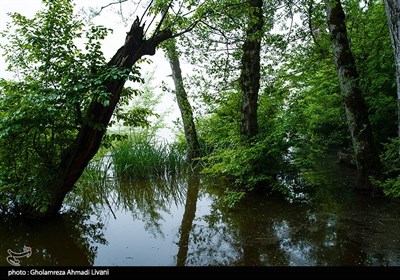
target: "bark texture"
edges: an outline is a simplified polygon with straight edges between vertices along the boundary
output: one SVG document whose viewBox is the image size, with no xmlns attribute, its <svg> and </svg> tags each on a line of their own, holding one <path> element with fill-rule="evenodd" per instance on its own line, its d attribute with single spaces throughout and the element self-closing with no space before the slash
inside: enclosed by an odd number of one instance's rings
<svg viewBox="0 0 400 280">
<path fill-rule="evenodd" d="M 172 77 L 174 82 L 175 88 L 175 94 L 178 106 L 180 110 L 181 115 L 183 124 L 185 137 L 188 149 L 187 156 L 189 161 L 192 161 L 200 157 L 200 148 L 195 125 L 193 115 L 193 111 L 186 92 L 183 82 L 182 73 L 180 65 L 179 54 L 178 54 L 175 40 L 171 40 L 168 45 L 167 50 L 167 54 L 172 72 Z"/>
<path fill-rule="evenodd" d="M 261 42 L 263 34 L 263 28 L 264 24 L 263 15 L 263 0 L 250 0 L 249 3 L 252 12 L 249 18 L 248 29 L 247 27 L 245 41 L 242 47 L 243 52 L 241 60 L 241 67 L 240 84 L 242 92 L 242 109 L 241 134 L 249 138 L 255 136 L 258 132 L 258 123 L 257 119 L 258 101 L 258 97 L 260 86 L 260 60 Z"/>
<path fill-rule="evenodd" d="M 396 70 L 397 94 L 398 118 L 398 135 L 400 140 L 400 0 L 385 0 L 386 13 L 388 20 L 388 24 L 391 36 L 394 53 L 395 64 Z"/>
<path fill-rule="evenodd" d="M 334 58 L 339 77 L 340 87 L 344 97 L 344 102 L 348 125 L 350 130 L 356 163 L 359 176 L 359 187 L 368 189 L 372 188 L 371 184 L 368 178 L 370 176 L 380 176 L 380 164 L 379 155 L 375 145 L 366 104 L 359 85 L 359 76 L 356 67 L 354 57 L 350 49 L 345 21 L 345 15 L 340 0 L 329 1 L 326 4 L 327 17 L 329 28 L 331 35 Z"/>
</svg>

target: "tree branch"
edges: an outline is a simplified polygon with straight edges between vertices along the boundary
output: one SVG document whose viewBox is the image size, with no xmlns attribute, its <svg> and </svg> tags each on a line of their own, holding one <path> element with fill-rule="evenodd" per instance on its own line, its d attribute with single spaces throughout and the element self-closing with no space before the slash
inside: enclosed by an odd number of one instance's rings
<svg viewBox="0 0 400 280">
<path fill-rule="evenodd" d="M 145 16 L 150 8 L 154 1 L 155 0 L 151 0 L 151 1 L 147 7 L 146 8 L 142 15 L 142 17 L 140 19 L 140 24 L 142 24 L 142 22 Z"/>
<path fill-rule="evenodd" d="M 173 0 L 171 0 L 168 5 L 166 9 L 163 13 L 162 17 L 158 25 L 157 26 L 155 31 L 154 34 L 158 34 L 158 33 L 160 30 L 162 25 L 168 14 L 169 9 L 172 7 Z"/>
<path fill-rule="evenodd" d="M 117 4 L 121 4 L 128 1 L 129 0 L 117 0 L 119 1 L 112 2 L 104 6 L 100 7 L 99 13 L 98 11 L 94 16 L 95 17 L 99 15 L 100 15 L 100 14 L 102 11 L 110 6 Z"/>
<path fill-rule="evenodd" d="M 197 25 L 200 21 L 201 20 L 197 20 L 195 21 L 190 25 L 189 26 L 189 27 L 184 30 L 173 35 L 172 38 L 175 38 L 180 36 L 193 30 Z"/>
</svg>

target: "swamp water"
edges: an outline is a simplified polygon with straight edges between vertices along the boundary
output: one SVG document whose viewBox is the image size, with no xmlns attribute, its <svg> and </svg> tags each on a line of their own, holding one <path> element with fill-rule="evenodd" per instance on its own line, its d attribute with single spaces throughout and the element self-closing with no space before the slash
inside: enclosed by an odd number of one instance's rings
<svg viewBox="0 0 400 280">
<path fill-rule="evenodd" d="M 351 170 L 340 168 L 331 161 L 326 161 L 319 172 L 312 175 L 320 182 L 314 194 L 302 202 L 290 201 L 269 194 L 256 194 L 248 196 L 233 209 L 225 208 L 219 201 L 225 187 L 215 183 L 211 183 L 199 176 L 188 176 L 143 182 L 116 182 L 105 179 L 101 184 L 89 185 L 70 197 L 61 217 L 55 220 L 41 223 L 3 219 L 0 223 L 0 265 L 9 265 L 6 260 L 8 249 L 19 253 L 26 246 L 31 248 L 31 257 L 20 259 L 22 266 L 38 265 L 43 266 L 93 265 L 98 266 L 173 266 L 177 265 L 200 266 L 216 265 L 227 266 L 336 266 L 340 265 L 385 266 L 400 265 L 400 203 L 383 198 L 370 196 L 352 191 L 351 186 L 354 182 L 354 175 Z"/>
</svg>

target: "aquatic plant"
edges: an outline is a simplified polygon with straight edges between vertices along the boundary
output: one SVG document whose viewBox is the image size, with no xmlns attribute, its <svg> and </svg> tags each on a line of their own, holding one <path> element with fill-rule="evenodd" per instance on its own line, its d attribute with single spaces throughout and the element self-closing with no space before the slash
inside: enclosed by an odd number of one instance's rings
<svg viewBox="0 0 400 280">
<path fill-rule="evenodd" d="M 175 175 L 180 172 L 185 160 L 184 156 L 174 144 L 169 144 L 157 141 L 157 140 L 153 135 L 143 132 L 132 134 L 125 139 L 115 145 L 111 150 L 111 155 L 116 174 L 116 176 L 140 179 L 159 177 L 163 177 L 167 175 Z"/>
</svg>

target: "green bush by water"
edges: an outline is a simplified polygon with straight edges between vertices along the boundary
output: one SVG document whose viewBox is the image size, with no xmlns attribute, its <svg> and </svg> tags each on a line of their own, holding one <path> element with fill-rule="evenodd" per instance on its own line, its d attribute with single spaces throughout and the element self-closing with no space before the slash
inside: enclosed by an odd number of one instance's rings
<svg viewBox="0 0 400 280">
<path fill-rule="evenodd" d="M 400 147 L 400 143 L 397 137 L 396 138 L 392 138 L 390 142 L 384 145 L 384 151 L 381 155 L 381 161 L 383 165 L 384 173 L 384 180 L 373 180 L 375 186 L 382 189 L 385 195 L 391 197 L 395 197 L 400 198 L 400 153 L 399 155 Z"/>
</svg>

